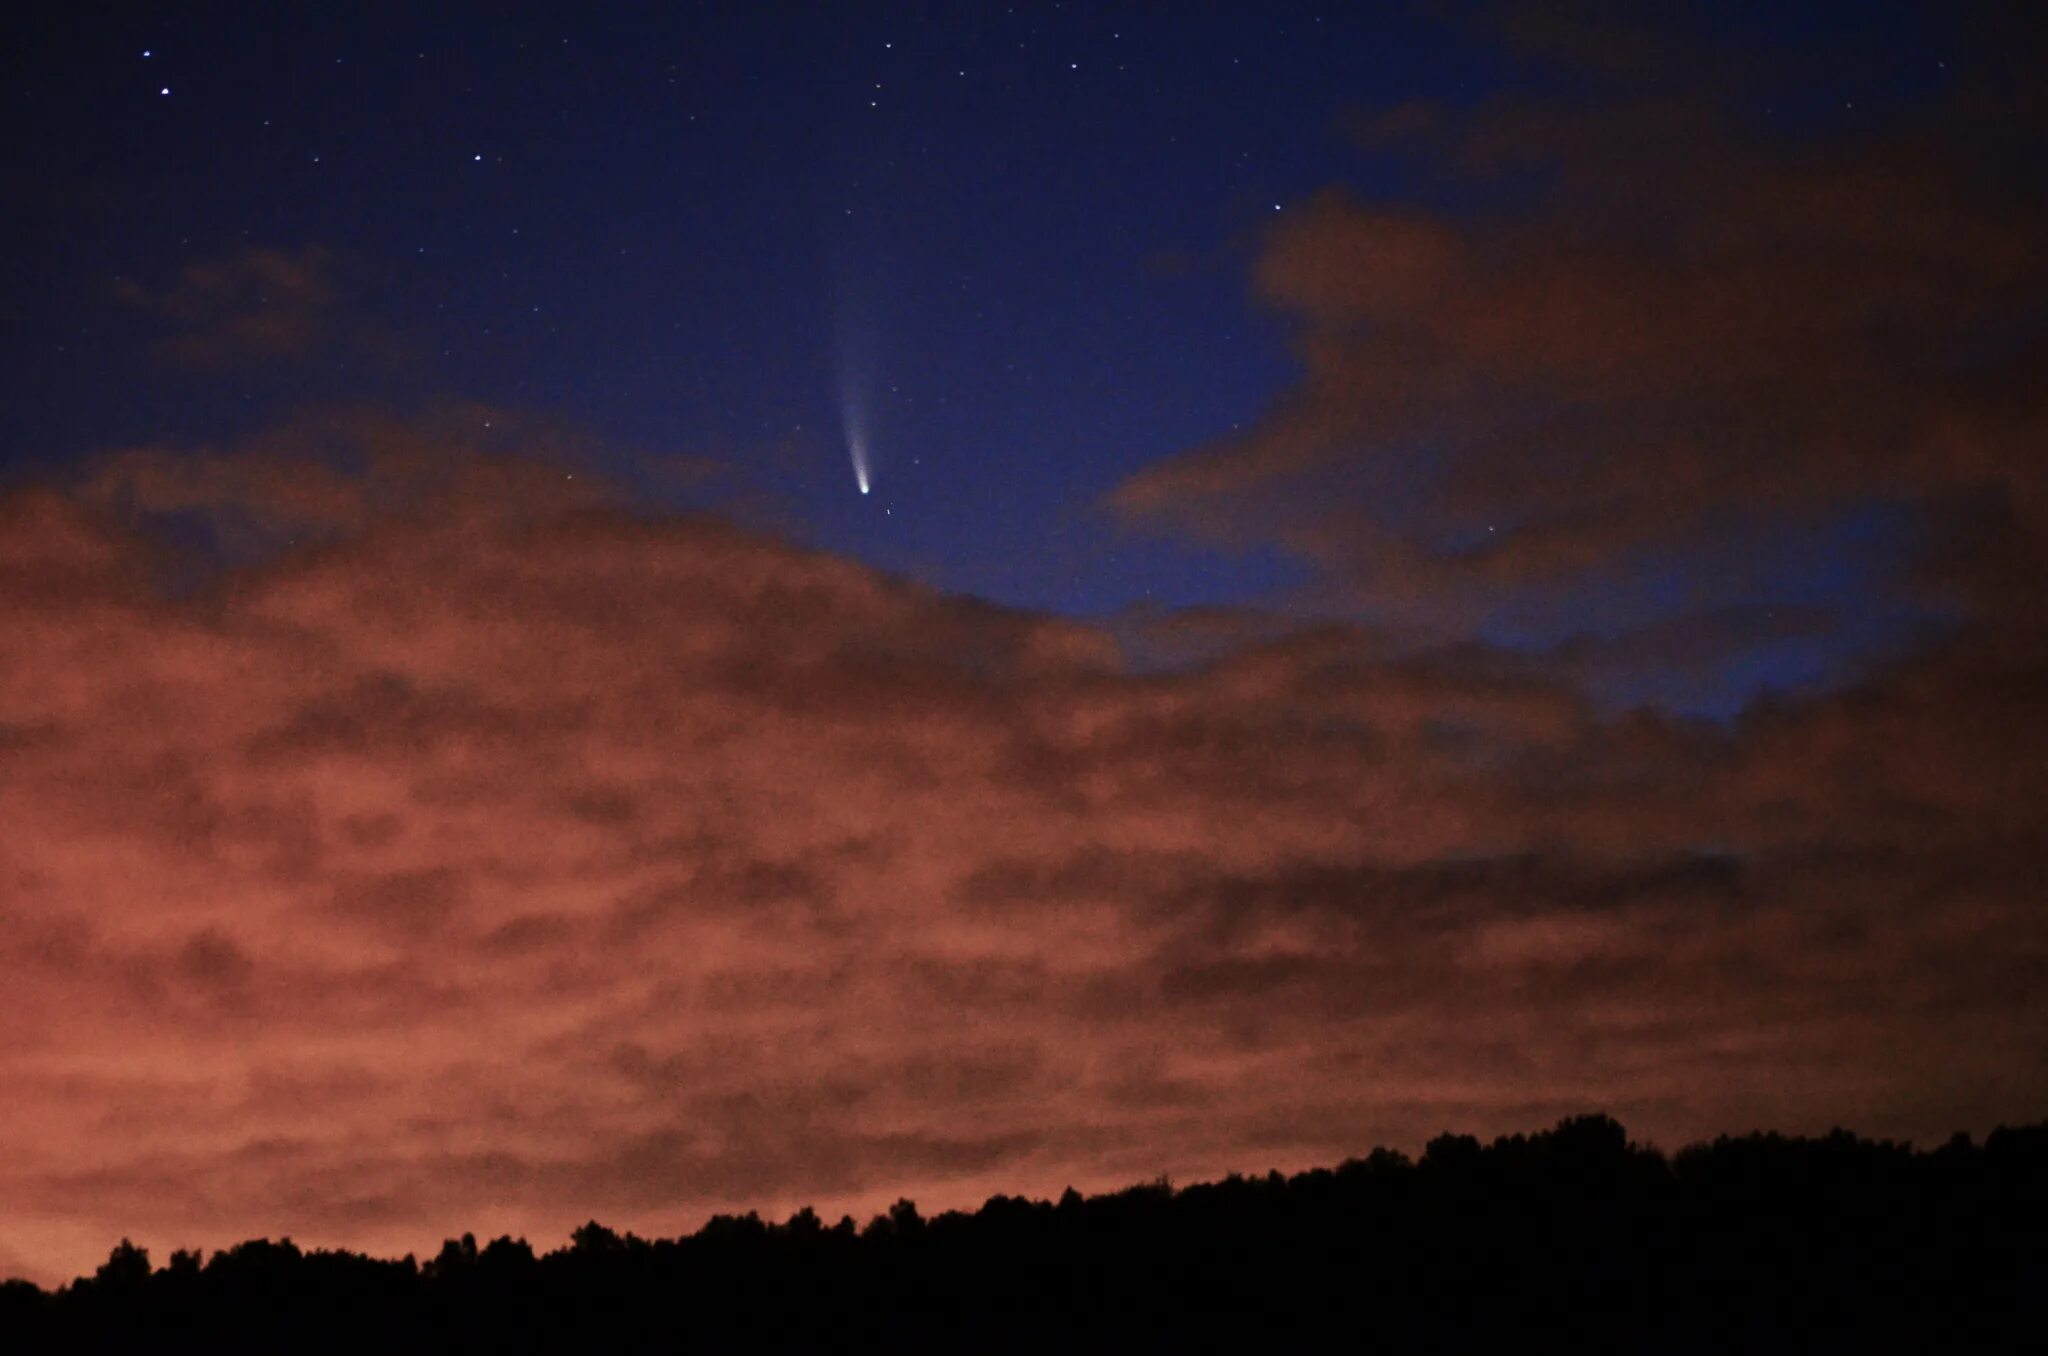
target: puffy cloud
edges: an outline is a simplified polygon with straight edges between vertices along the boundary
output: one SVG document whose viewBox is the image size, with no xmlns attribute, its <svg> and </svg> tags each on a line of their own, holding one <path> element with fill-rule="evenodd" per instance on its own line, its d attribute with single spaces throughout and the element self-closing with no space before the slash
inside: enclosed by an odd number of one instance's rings
<svg viewBox="0 0 2048 1356">
<path fill-rule="evenodd" d="M 1661 665 L 1654 647 L 1671 627 L 1780 607 L 1833 609 L 1804 653 L 1811 668 L 1893 652 L 1929 616 L 1994 608 L 2039 632 L 2044 350 L 2036 336 L 2048 279 L 2036 242 L 2048 226 L 2039 193 L 2015 187 L 2008 166 L 2030 159 L 2025 75 L 2043 49 L 2037 24 L 1972 47 L 1967 72 L 1895 121 L 1786 117 L 1701 34 L 1684 46 L 1545 9 L 1505 25 L 1528 48 L 1573 60 L 1552 98 L 1503 96 L 1468 110 L 1413 106 L 1358 120 L 1362 143 L 1431 187 L 1396 198 L 1332 191 L 1274 220 L 1253 272 L 1257 298 L 1295 323 L 1301 380 L 1243 433 L 1149 467 L 1115 491 L 1110 506 L 1134 523 L 1287 547 L 1321 567 L 1317 605 L 1438 634 L 1540 644 L 1642 633 L 1653 648 L 1613 656 L 1623 668 Z"/>
<path fill-rule="evenodd" d="M 1873 689 L 1707 728 L 1647 715 L 1608 721 L 1557 675 L 1475 645 L 1417 653 L 1355 628 L 1241 637 L 1198 665 L 1129 668 L 1101 630 L 951 597 L 710 520 L 648 515 L 521 448 L 485 448 L 476 411 L 410 421 L 355 410 L 306 420 L 231 450 L 124 453 L 75 488 L 15 491 L 0 508 L 0 925 L 1 1255 L 55 1274 L 87 1267 L 124 1233 L 161 1248 L 288 1232 L 305 1241 L 404 1251 L 464 1229 L 557 1238 L 595 1212 L 624 1228 L 686 1229 L 716 1208 L 872 1210 L 907 1192 L 931 1209 L 988 1195 L 1323 1160 L 1456 1127 L 1486 1131 L 1598 1104 L 1665 1139 L 1761 1124 L 1929 1135 L 2044 1112 L 2040 812 L 2001 716 L 2034 699 L 2016 679 L 2002 704 L 1953 705 L 1958 676 L 1931 659 Z"/>
</svg>

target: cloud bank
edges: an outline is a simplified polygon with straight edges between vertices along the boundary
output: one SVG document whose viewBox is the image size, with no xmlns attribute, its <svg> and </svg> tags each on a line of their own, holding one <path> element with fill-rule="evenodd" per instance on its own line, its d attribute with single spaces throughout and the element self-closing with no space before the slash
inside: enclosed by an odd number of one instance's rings
<svg viewBox="0 0 2048 1356">
<path fill-rule="evenodd" d="M 2048 46 L 2040 25 L 2007 8 L 1963 26 L 1964 43 L 1938 89 L 1879 111 L 1811 107 L 1812 70 L 1788 74 L 1703 32 L 1621 32 L 1548 8 L 1513 12 L 1505 25 L 1526 53 L 1565 58 L 1528 87 L 1463 108 L 1413 104 L 1352 120 L 1371 190 L 1332 190 L 1275 218 L 1253 269 L 1255 297 L 1293 325 L 1302 378 L 1243 433 L 1152 466 L 1117 489 L 1109 506 L 1131 523 L 1239 543 L 1277 544 L 1319 567 L 1315 606 L 1427 633 L 1544 649 L 1569 645 L 1580 675 L 1637 698 L 1688 698 L 1651 682 L 1708 674 L 1738 691 L 1853 680 L 1958 615 L 1994 612 L 2034 634 L 2041 614 L 2043 389 L 2048 199 L 2012 170 L 2043 152 L 2036 69 Z M 1928 71 L 1871 73 L 1896 85 L 1937 75 Z M 1745 656 L 1767 679 L 1744 681 Z"/>
<path fill-rule="evenodd" d="M 1664 1140 L 1756 1125 L 1930 1136 L 2045 1113 L 2040 763 L 2014 755 L 2041 688 L 1984 679 L 1981 651 L 1949 651 L 1854 692 L 1725 727 L 1600 717 L 1573 686 L 1472 647 L 1403 655 L 1354 627 L 1259 639 L 1200 666 L 1130 673 L 1102 631 L 962 600 L 707 520 L 647 516 L 528 448 L 484 450 L 482 413 L 333 412 L 225 450 L 131 450 L 77 485 L 12 490 L 0 508 L 0 938 L 0 1259 L 47 1280 L 91 1265 L 123 1233 L 165 1249 L 270 1234 L 385 1251 L 427 1248 L 462 1228 L 555 1239 L 592 1214 L 645 1231 L 690 1228 L 712 1209 L 974 1204 L 990 1193 L 1314 1163 L 1455 1127 L 1486 1132 L 1598 1105 Z"/>
</svg>

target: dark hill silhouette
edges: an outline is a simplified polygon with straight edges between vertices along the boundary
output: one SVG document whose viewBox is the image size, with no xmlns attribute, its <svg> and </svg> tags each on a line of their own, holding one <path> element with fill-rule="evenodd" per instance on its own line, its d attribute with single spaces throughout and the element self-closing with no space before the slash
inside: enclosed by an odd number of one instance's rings
<svg viewBox="0 0 2048 1356">
<path fill-rule="evenodd" d="M 1836 1131 L 1823 1138 L 1726 1137 L 1667 1155 L 1630 1142 L 1617 1122 L 1597 1114 L 1491 1143 L 1444 1134 L 1417 1161 L 1383 1148 L 1337 1167 L 1173 1188 L 1163 1181 L 1086 1199 L 1070 1189 L 1057 1203 L 997 1195 L 976 1212 L 924 1217 L 907 1199 L 859 1229 L 850 1217 L 828 1226 L 808 1208 L 782 1223 L 719 1215 L 690 1237 L 648 1240 L 587 1223 L 563 1249 L 537 1256 L 523 1239 L 449 1240 L 433 1259 L 389 1261 L 256 1239 L 202 1259 L 181 1250 L 159 1269 L 125 1239 L 96 1273 L 49 1294 L 21 1281 L 0 1286 L 0 1345 L 14 1351 L 722 1351 L 727 1350 L 1072 1351 L 2035 1351 L 2048 1331 L 2048 1125 L 1996 1130 L 1981 1146 L 1961 1135 L 1931 1152 Z"/>
</svg>

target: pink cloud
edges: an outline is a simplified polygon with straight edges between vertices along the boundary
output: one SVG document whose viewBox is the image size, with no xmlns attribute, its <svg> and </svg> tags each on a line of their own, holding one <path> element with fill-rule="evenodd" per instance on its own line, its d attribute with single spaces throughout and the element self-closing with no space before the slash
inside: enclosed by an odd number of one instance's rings
<svg viewBox="0 0 2048 1356">
<path fill-rule="evenodd" d="M 163 1249 L 288 1233 L 305 1242 L 420 1251 L 463 1229 L 556 1238 L 593 1213 L 643 1231 L 691 1227 L 714 1208 L 873 1210 L 906 1193 L 933 1209 L 989 1195 L 1317 1161 L 1442 1130 L 1503 1128 L 1597 1104 L 1666 1139 L 1758 1124 L 1921 1134 L 2041 1114 L 2041 925 L 2025 899 L 2040 811 L 1966 775 L 1996 757 L 1976 723 L 1935 710 L 1939 673 L 1867 697 L 1890 721 L 1826 704 L 1723 733 L 1597 719 L 1571 690 L 1472 654 L 1400 659 L 1345 631 L 1252 642 L 1210 665 L 1166 674 L 1127 674 L 1101 631 L 961 600 L 713 522 L 625 515 L 536 456 L 488 455 L 386 417 L 352 416 L 235 451 L 121 462 L 79 492 L 19 491 L 0 502 L 0 973 L 0 1084 L 15 1112 L 0 1128 L 0 1256 L 44 1276 L 88 1268 L 123 1234 Z M 151 513 L 198 509 L 230 517 L 269 546 L 191 593 L 157 590 Z M 277 491 L 281 465 L 329 466 L 314 500 Z"/>
</svg>

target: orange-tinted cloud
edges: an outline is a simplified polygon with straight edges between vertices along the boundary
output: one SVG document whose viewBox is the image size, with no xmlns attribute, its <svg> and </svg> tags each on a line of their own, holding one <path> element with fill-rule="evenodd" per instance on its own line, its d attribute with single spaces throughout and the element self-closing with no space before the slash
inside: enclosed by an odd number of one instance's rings
<svg viewBox="0 0 2048 1356">
<path fill-rule="evenodd" d="M 297 249 L 257 246 L 187 265 L 175 278 L 158 285 L 126 279 L 118 285 L 119 296 L 161 320 L 168 332 L 157 348 L 167 359 L 191 369 L 216 370 L 258 364 L 302 361 L 326 351 L 384 352 L 393 341 L 352 313 L 360 270 L 330 248 L 312 245 Z"/>
<path fill-rule="evenodd" d="M 13 491 L 0 508 L 0 901 L 0 1256 L 52 1276 L 89 1266 L 122 1234 L 164 1249 L 265 1234 L 388 1250 L 422 1249 L 463 1228 L 555 1240 L 592 1214 L 645 1231 L 691 1227 L 713 1208 L 868 1210 L 908 1193 L 931 1209 L 1017 1191 L 1320 1161 L 1445 1129 L 1507 1129 L 1594 1104 L 1665 1140 L 1761 1124 L 1921 1136 L 2046 1113 L 2040 806 L 2008 720 L 2038 708 L 2038 689 L 1980 687 L 1931 660 L 1866 690 L 1721 729 L 1598 717 L 1567 682 L 1472 646 L 1408 655 L 1350 628 L 1244 640 L 1208 664 L 1136 672 L 1097 629 L 949 597 L 713 521 L 632 513 L 542 456 L 481 447 L 483 418 L 460 411 L 421 422 L 355 412 L 309 420 L 228 452 L 125 454 L 78 488 Z M 172 556 L 153 524 L 208 514 L 232 549 Z"/>
<path fill-rule="evenodd" d="M 1412 106 L 1358 120 L 1362 142 L 1376 155 L 1398 155 L 1445 191 L 1425 202 L 1332 191 L 1276 219 L 1254 270 L 1257 297 L 1295 322 L 1302 379 L 1245 433 L 1148 468 L 1118 489 L 1110 505 L 1134 523 L 1286 546 L 1322 568 L 1318 602 L 1455 637 L 1508 614 L 1544 636 L 1664 622 L 1683 612 L 1719 613 L 1759 598 L 1757 543 L 1796 539 L 1875 506 L 1955 529 L 1883 589 L 1901 607 L 1937 603 L 1905 586 L 1940 579 L 1939 604 L 1958 605 L 1956 554 L 1982 561 L 1985 534 L 2003 538 L 1998 584 L 1971 590 L 1968 604 L 2004 606 L 2006 583 L 2040 577 L 2041 558 L 2020 543 L 2041 538 L 2044 350 L 2037 336 L 2048 276 L 2037 242 L 2048 230 L 2039 192 L 2015 188 L 2008 166 L 2038 154 L 2038 124 L 2017 116 L 2039 101 L 2023 77 L 2045 50 L 2037 26 L 1978 45 L 1954 87 L 1898 118 L 1829 128 L 1824 117 L 1775 114 L 1707 40 L 1681 46 L 1544 7 L 1507 23 L 1525 46 L 1570 58 L 1583 78 L 1570 96 L 1501 98 L 1468 110 Z M 1630 601 L 1625 586 L 1661 570 L 1688 596 Z M 1617 616 L 1587 616 L 1597 597 Z"/>
</svg>

